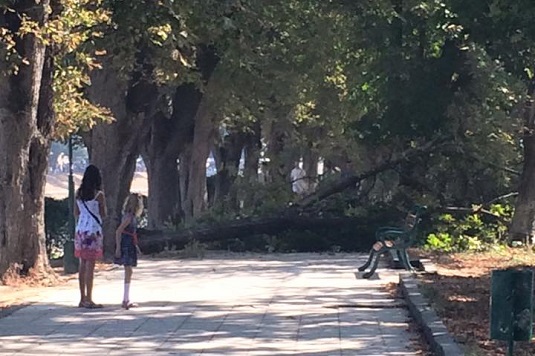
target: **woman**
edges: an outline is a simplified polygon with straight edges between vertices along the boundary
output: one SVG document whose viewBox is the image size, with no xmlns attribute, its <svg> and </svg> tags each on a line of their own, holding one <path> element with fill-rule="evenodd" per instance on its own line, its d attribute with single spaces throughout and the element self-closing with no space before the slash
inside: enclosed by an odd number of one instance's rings
<svg viewBox="0 0 535 356">
<path fill-rule="evenodd" d="M 102 220 L 106 215 L 106 206 L 104 193 L 102 190 L 102 181 L 99 169 L 93 165 L 89 165 L 86 169 L 80 186 L 76 193 L 76 203 L 74 207 L 74 214 L 77 219 L 77 223 L 75 237 L 75 256 L 80 259 L 79 276 L 80 297 L 79 307 L 90 308 L 102 308 L 102 305 L 94 303 L 92 299 L 92 295 L 95 261 L 103 256 L 103 243 Z"/>
</svg>

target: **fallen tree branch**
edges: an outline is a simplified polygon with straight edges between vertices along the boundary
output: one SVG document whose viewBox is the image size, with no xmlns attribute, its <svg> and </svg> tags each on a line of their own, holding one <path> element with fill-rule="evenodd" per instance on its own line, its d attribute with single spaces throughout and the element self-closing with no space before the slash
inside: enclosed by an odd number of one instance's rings
<svg viewBox="0 0 535 356">
<path fill-rule="evenodd" d="M 140 230 L 140 245 L 142 249 L 151 249 L 156 245 L 160 245 L 168 243 L 175 244 L 182 244 L 195 239 L 201 242 L 227 239 L 262 234 L 273 234 L 292 229 L 309 229 L 325 227 L 337 227 L 347 224 L 356 224 L 357 218 L 342 217 L 338 218 L 325 218 L 302 215 L 304 209 L 319 201 L 348 188 L 356 186 L 359 182 L 376 175 L 406 161 L 435 151 L 447 144 L 448 137 L 441 137 L 416 148 L 411 148 L 400 153 L 396 158 L 388 160 L 363 173 L 341 179 L 337 182 L 326 186 L 315 192 L 305 197 L 294 205 L 282 209 L 277 213 L 269 217 L 254 217 L 234 220 L 171 232 Z"/>
<path fill-rule="evenodd" d="M 230 221 L 201 227 L 186 229 L 174 232 L 139 229 L 140 238 L 139 243 L 141 250 L 151 250 L 156 246 L 164 244 L 184 244 L 194 239 L 200 242 L 204 242 L 229 239 L 262 234 L 272 235 L 287 230 L 301 230 L 347 226 L 354 227 L 363 222 L 362 219 L 351 217 L 328 218 L 296 216 L 274 216 L 270 217 L 248 218 Z"/>
<path fill-rule="evenodd" d="M 494 203 L 503 199 L 506 199 L 510 197 L 517 196 L 518 194 L 518 192 L 511 192 L 497 197 L 485 203 L 485 205 L 489 205 Z"/>
<path fill-rule="evenodd" d="M 487 161 L 474 155 L 469 155 L 465 154 L 464 158 L 470 158 L 488 167 L 496 168 L 496 169 L 515 175 L 520 176 L 521 172 L 508 167 L 504 167 L 500 165 L 490 162 Z"/>
<path fill-rule="evenodd" d="M 432 152 L 442 148 L 448 139 L 447 137 L 442 137 L 431 141 L 417 148 L 410 148 L 400 153 L 397 158 L 386 161 L 367 171 L 359 174 L 340 179 L 339 181 L 331 185 L 324 187 L 313 193 L 305 197 L 294 206 L 304 208 L 318 201 L 326 198 L 332 195 L 342 191 L 350 187 L 354 187 L 359 182 L 398 165 L 403 162 Z"/>
<path fill-rule="evenodd" d="M 503 217 L 488 210 L 483 208 L 483 205 L 477 205 L 472 208 L 456 207 L 448 207 L 444 208 L 444 211 L 455 212 L 466 212 L 475 214 L 478 213 L 486 214 L 495 218 L 506 225 L 508 223 Z"/>
</svg>

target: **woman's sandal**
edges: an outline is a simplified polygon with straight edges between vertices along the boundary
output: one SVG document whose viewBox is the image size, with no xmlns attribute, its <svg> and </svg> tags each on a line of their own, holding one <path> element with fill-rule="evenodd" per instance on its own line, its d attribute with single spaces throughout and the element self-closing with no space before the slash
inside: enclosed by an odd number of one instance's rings
<svg viewBox="0 0 535 356">
<path fill-rule="evenodd" d="M 127 310 L 131 308 L 139 307 L 138 306 L 138 304 L 129 302 L 130 301 L 123 301 L 121 307 Z"/>
<path fill-rule="evenodd" d="M 86 302 L 84 307 L 88 309 L 98 309 L 103 308 L 103 305 L 101 304 L 97 304 L 92 301 L 90 302 Z"/>
</svg>

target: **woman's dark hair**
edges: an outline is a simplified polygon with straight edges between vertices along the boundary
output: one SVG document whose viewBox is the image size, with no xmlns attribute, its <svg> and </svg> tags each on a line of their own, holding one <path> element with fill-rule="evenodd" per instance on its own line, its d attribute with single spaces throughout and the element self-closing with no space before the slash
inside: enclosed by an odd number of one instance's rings
<svg viewBox="0 0 535 356">
<path fill-rule="evenodd" d="M 76 198 L 84 201 L 93 200 L 97 192 L 97 191 L 101 190 L 102 180 L 100 172 L 98 168 L 93 165 L 89 165 L 86 169 L 83 176 L 81 184 L 76 193 Z"/>
</svg>

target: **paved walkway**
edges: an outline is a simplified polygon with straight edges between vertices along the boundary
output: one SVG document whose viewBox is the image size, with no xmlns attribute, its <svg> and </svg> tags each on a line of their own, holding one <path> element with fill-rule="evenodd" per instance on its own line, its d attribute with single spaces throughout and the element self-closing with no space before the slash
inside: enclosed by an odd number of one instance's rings
<svg viewBox="0 0 535 356">
<path fill-rule="evenodd" d="M 118 269 L 101 273 L 96 280 L 95 300 L 106 305 L 102 310 L 89 310 L 76 308 L 78 297 L 76 284 L 72 283 L 66 288 L 52 289 L 39 297 L 40 302 L 21 309 L 0 320 L 0 355 L 166 355 L 322 355 L 418 355 L 411 339 L 415 337 L 408 330 L 406 310 L 384 292 L 383 285 L 397 280 L 397 272 L 379 270 L 379 279 L 365 280 L 354 277 L 355 267 L 363 261 L 363 255 L 338 254 L 334 256 L 311 254 L 293 254 L 288 255 L 258 255 L 211 257 L 200 260 L 142 260 L 135 272 L 131 294 L 141 307 L 125 311 L 119 307 L 122 296 L 122 270 Z"/>
</svg>

